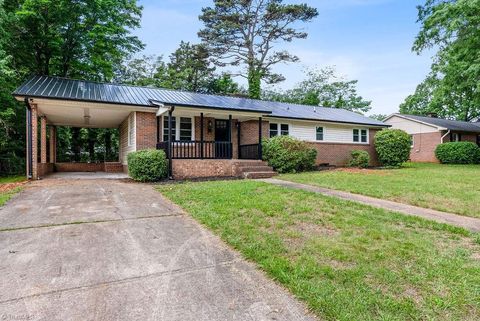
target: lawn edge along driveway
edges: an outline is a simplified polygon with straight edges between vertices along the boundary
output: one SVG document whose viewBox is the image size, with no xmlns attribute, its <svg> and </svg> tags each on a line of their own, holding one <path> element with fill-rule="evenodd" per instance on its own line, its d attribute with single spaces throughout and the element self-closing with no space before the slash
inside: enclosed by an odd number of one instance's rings
<svg viewBox="0 0 480 321">
<path fill-rule="evenodd" d="M 475 320 L 480 313 L 480 298 L 478 288 L 480 281 L 480 240 L 479 236 L 463 228 L 385 210 L 350 201 L 306 191 L 277 186 L 258 181 L 213 181 L 209 182 L 170 184 L 156 187 L 162 194 L 180 206 L 188 213 L 261 268 L 272 278 L 282 284 L 297 297 L 305 301 L 313 312 L 323 320 Z"/>
</svg>

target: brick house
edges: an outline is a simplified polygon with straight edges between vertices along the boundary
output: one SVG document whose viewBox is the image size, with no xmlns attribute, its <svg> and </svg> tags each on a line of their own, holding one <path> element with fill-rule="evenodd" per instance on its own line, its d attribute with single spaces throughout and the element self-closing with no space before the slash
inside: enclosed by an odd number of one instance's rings
<svg viewBox="0 0 480 321">
<path fill-rule="evenodd" d="M 435 150 L 438 145 L 445 142 L 468 141 L 478 144 L 480 147 L 480 121 L 479 123 L 450 120 L 438 118 L 433 115 L 431 117 L 399 114 L 393 114 L 386 118 L 384 122 L 393 128 L 405 130 L 411 136 L 412 140 L 410 159 L 414 162 L 438 162 L 435 154 Z"/>
<path fill-rule="evenodd" d="M 13 92 L 16 99 L 25 102 L 27 109 L 27 172 L 31 178 L 36 179 L 52 171 L 127 171 L 127 153 L 144 149 L 156 148 L 165 150 L 169 159 L 171 175 L 176 179 L 199 177 L 227 177 L 240 176 L 249 177 L 268 176 L 273 174 L 270 168 L 262 161 L 261 139 L 280 135 L 290 135 L 308 142 L 319 151 L 316 163 L 343 166 L 348 162 L 351 151 L 360 149 L 369 152 L 373 164 L 377 163 L 373 142 L 375 132 L 389 125 L 343 109 L 317 107 L 203 94 L 155 88 L 92 82 L 45 76 L 34 76 Z M 119 128 L 119 163 L 94 164 L 56 163 L 56 126 L 104 128 Z M 40 135 L 40 149 L 36 142 Z M 37 126 L 40 117 L 40 134 Z"/>
</svg>

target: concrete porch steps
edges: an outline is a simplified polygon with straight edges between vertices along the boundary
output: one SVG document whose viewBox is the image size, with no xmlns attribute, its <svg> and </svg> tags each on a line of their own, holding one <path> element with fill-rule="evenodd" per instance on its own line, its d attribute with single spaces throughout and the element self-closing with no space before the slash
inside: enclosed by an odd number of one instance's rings
<svg viewBox="0 0 480 321">
<path fill-rule="evenodd" d="M 237 163 L 237 169 L 240 175 L 239 176 L 247 179 L 251 179 L 270 178 L 278 174 L 265 162 L 260 160 L 242 160 Z"/>
</svg>

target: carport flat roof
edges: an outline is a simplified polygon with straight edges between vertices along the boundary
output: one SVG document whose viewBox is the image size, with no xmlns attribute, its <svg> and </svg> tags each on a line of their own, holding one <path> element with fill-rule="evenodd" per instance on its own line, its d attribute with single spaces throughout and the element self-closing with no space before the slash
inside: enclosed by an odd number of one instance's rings
<svg viewBox="0 0 480 321">
<path fill-rule="evenodd" d="M 166 105 L 172 105 L 182 107 L 194 107 L 220 110 L 249 112 L 258 113 L 267 117 L 271 117 L 296 120 L 307 120 L 342 123 L 366 125 L 380 127 L 389 127 L 384 123 L 345 109 L 337 108 L 316 107 L 303 105 L 226 96 L 213 95 L 165 89 L 124 85 L 108 83 L 104 83 L 45 76 L 33 76 L 22 85 L 12 94 L 17 98 L 38 98 L 77 101 L 158 108 L 151 101 L 161 102 Z"/>
</svg>

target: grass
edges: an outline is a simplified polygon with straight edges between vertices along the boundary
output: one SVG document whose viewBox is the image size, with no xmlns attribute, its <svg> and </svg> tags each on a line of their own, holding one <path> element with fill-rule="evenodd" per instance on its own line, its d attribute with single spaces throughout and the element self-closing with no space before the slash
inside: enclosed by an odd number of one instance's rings
<svg viewBox="0 0 480 321">
<path fill-rule="evenodd" d="M 22 187 L 18 187 L 5 191 L 0 191 L 0 206 L 2 206 L 9 200 L 17 193 L 21 191 Z M 0 186 L 1 184 L 14 183 L 18 183 L 24 181 L 25 181 L 25 176 L 10 176 L 8 177 L 0 177 Z"/>
<path fill-rule="evenodd" d="M 26 180 L 25 176 L 8 176 L 6 177 L 0 177 L 0 184 L 13 183 L 21 182 Z"/>
<path fill-rule="evenodd" d="M 437 210 L 455 213 L 462 215 L 480 218 L 480 165 L 448 165 L 411 163 L 400 169 L 384 170 L 374 170 L 350 172 L 340 170 L 281 175 L 280 179 L 329 188 L 380 198 Z"/>
<path fill-rule="evenodd" d="M 473 235 L 463 229 L 390 212 L 347 201 L 298 190 L 293 190 L 254 181 L 219 181 L 158 186 L 159 191 L 188 211 L 196 219 L 219 235 L 228 243 L 243 253 L 246 258 L 255 262 L 274 279 L 281 283 L 299 298 L 305 301 L 312 311 L 322 319 L 339 320 L 477 320 L 480 313 L 480 246 L 477 235 Z"/>
</svg>

